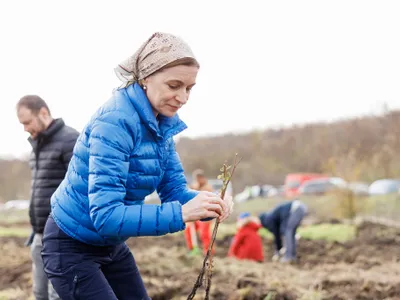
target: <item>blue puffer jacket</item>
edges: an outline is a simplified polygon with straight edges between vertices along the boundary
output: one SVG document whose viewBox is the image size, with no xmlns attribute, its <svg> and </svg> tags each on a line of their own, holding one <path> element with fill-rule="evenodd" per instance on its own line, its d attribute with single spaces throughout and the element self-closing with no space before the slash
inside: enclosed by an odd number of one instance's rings
<svg viewBox="0 0 400 300">
<path fill-rule="evenodd" d="M 118 244 L 133 236 L 145 236 L 160 235 L 176 232 L 185 228 L 182 218 L 181 206 L 196 196 L 199 193 L 188 189 L 182 166 L 172 137 L 187 128 L 177 115 L 170 118 L 159 115 L 158 122 L 153 113 L 152 108 L 143 90 L 137 83 L 126 88 L 115 91 L 113 97 L 97 111 L 79 137 L 65 178 L 51 199 L 52 216 L 60 228 L 72 237 L 84 243 L 101 246 Z M 156 189 L 163 205 L 153 205 L 143 204 L 145 196 L 151 193 Z"/>
</svg>

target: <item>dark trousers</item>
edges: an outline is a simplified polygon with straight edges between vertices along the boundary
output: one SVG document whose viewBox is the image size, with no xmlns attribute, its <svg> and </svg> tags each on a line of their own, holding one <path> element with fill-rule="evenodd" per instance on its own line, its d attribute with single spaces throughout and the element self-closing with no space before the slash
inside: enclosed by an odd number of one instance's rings
<svg viewBox="0 0 400 300">
<path fill-rule="evenodd" d="M 91 300 L 107 300 L 150 299 L 147 294 L 140 274 L 135 262 L 134 257 L 125 243 L 115 246 L 108 246 L 102 247 L 85 244 L 72 238 L 63 232 L 50 216 L 46 224 L 43 237 L 43 245 L 42 256 L 44 264 L 44 270 L 61 299 L 66 300 L 76 300 L 80 299 Z"/>
</svg>

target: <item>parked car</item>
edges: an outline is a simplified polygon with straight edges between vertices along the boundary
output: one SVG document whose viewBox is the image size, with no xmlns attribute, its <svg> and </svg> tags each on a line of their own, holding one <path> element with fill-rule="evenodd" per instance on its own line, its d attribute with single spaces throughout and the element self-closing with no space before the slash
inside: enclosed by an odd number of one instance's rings
<svg viewBox="0 0 400 300">
<path fill-rule="evenodd" d="M 274 197 L 284 197 L 285 195 L 285 187 L 284 185 L 280 185 L 280 186 L 270 188 L 268 191 L 267 196 L 267 198 Z"/>
<path fill-rule="evenodd" d="M 347 188 L 348 184 L 343 178 L 337 177 L 330 177 L 328 178 L 331 183 L 340 188 Z"/>
<path fill-rule="evenodd" d="M 308 194 L 319 195 L 324 194 L 335 189 L 340 188 L 335 184 L 328 178 L 318 178 L 316 179 L 308 180 L 300 186 L 298 190 L 298 194 Z"/>
<path fill-rule="evenodd" d="M 372 183 L 369 187 L 369 194 L 372 195 L 384 195 L 394 193 L 398 193 L 398 192 L 400 188 L 400 179 L 381 179 Z"/>
<path fill-rule="evenodd" d="M 370 195 L 369 194 L 369 186 L 367 183 L 363 182 L 351 182 L 347 184 L 347 188 L 352 191 L 355 195 L 364 196 Z"/>
<path fill-rule="evenodd" d="M 261 186 L 260 197 L 268 197 L 269 192 L 273 189 L 275 189 L 275 187 L 273 185 L 265 184 Z"/>
<path fill-rule="evenodd" d="M 284 187 L 285 185 L 285 196 L 290 197 L 297 196 L 299 193 L 299 188 L 306 182 L 313 179 L 323 178 L 327 178 L 328 176 L 323 174 L 311 173 L 292 173 L 286 175 Z"/>
<path fill-rule="evenodd" d="M 248 201 L 248 200 L 260 197 L 262 194 L 262 187 L 258 185 L 253 185 L 255 186 L 246 186 L 243 191 L 235 195 L 234 200 L 239 203 L 242 202 Z"/>
<path fill-rule="evenodd" d="M 267 198 L 278 196 L 279 193 L 278 188 L 274 187 L 270 189 L 269 189 L 267 193 Z"/>
</svg>

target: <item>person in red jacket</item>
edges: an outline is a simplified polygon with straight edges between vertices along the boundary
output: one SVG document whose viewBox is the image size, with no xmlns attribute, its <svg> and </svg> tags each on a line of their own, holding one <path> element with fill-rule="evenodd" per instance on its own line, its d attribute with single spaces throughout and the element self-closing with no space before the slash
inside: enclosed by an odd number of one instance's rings
<svg viewBox="0 0 400 300">
<path fill-rule="evenodd" d="M 258 231 L 261 227 L 259 219 L 250 215 L 248 212 L 240 214 L 237 223 L 238 231 L 234 237 L 227 256 L 238 258 L 236 259 L 244 259 L 251 260 L 259 262 L 263 262 L 264 258 L 263 251 L 262 238 L 258 235 Z"/>
</svg>

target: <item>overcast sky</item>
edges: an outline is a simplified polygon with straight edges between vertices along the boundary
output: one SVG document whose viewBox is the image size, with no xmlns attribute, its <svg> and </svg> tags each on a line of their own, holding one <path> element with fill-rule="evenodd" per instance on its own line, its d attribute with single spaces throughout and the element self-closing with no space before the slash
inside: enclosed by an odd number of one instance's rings
<svg viewBox="0 0 400 300">
<path fill-rule="evenodd" d="M 31 150 L 26 134 L 16 118 L 15 103 L 25 94 L 37 94 L 47 101 L 54 117 L 62 117 L 67 124 L 81 130 L 97 108 L 109 98 L 113 89 L 120 84 L 112 69 L 132 53 L 155 31 L 169 32 L 180 36 L 190 44 L 201 65 L 196 86 L 187 105 L 179 113 L 189 127 L 182 135 L 192 137 L 244 131 L 324 120 L 330 121 L 351 116 L 380 113 L 384 102 L 391 108 L 400 108 L 400 1 L 184 1 L 14 1 L 0 1 L 0 81 L 0 155 L 14 154 L 18 156 Z"/>
</svg>

